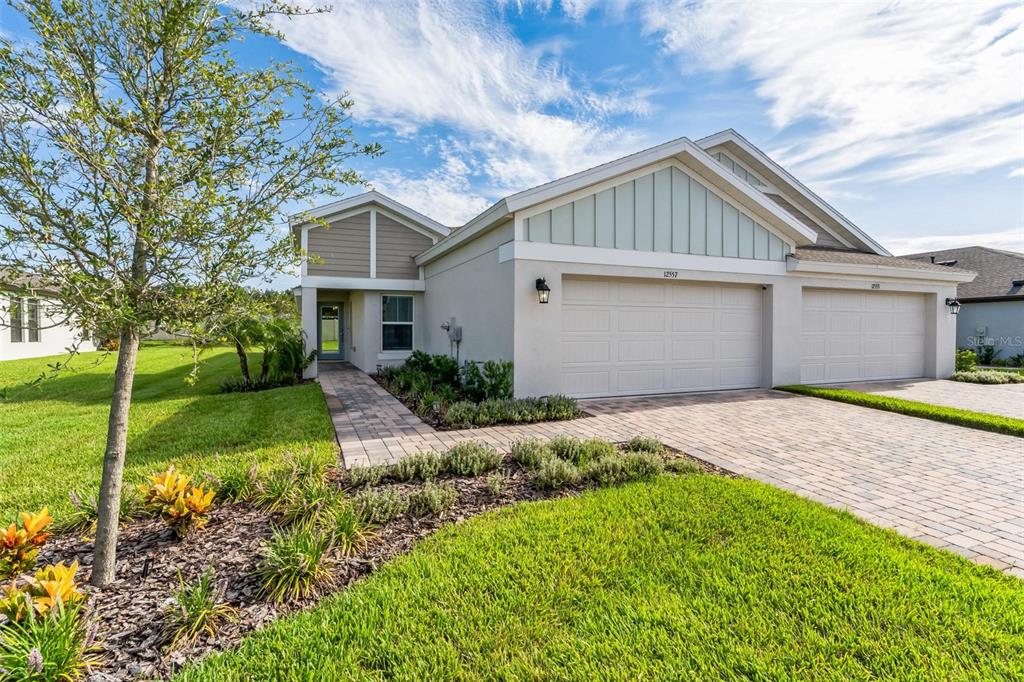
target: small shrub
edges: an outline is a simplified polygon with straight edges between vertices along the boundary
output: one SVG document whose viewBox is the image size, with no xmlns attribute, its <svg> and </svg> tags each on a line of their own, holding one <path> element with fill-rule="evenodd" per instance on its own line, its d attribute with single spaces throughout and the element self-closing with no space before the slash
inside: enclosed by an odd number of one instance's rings
<svg viewBox="0 0 1024 682">
<path fill-rule="evenodd" d="M 513 367 L 513 362 L 491 360 L 483 363 L 466 362 L 462 372 L 463 389 L 469 398 L 476 401 L 510 399 L 513 393 L 512 387 Z"/>
<path fill-rule="evenodd" d="M 408 495 L 408 513 L 415 517 L 421 517 L 429 515 L 439 515 L 450 508 L 458 498 L 458 492 L 452 484 L 439 484 L 428 482 Z"/>
<path fill-rule="evenodd" d="M 218 388 L 221 393 L 243 393 L 256 392 L 280 388 L 295 385 L 295 380 L 292 376 L 286 377 L 278 377 L 258 378 L 248 381 L 243 377 L 230 377 L 223 380 Z"/>
<path fill-rule="evenodd" d="M 542 461 L 534 476 L 535 485 L 542 489 L 556 489 L 577 484 L 581 479 L 581 474 L 578 468 L 570 462 L 556 457 L 553 457 Z"/>
<path fill-rule="evenodd" d="M 281 519 L 285 524 L 304 523 L 322 523 L 330 519 L 341 501 L 341 493 L 328 483 L 322 482 L 312 482 L 306 485 L 300 485 L 294 488 L 290 496 L 282 501 L 280 508 Z"/>
<path fill-rule="evenodd" d="M 582 455 L 579 461 L 573 462 L 579 466 L 583 466 L 590 462 L 606 457 L 618 455 L 618 451 L 615 445 L 609 441 L 598 438 L 592 438 L 582 442 Z"/>
<path fill-rule="evenodd" d="M 468 401 L 460 401 L 449 405 L 442 417 L 446 425 L 457 428 L 467 428 L 473 425 L 478 411 L 475 403 Z"/>
<path fill-rule="evenodd" d="M 549 441 L 549 446 L 553 454 L 558 458 L 571 463 L 576 464 L 581 463 L 584 458 L 584 446 L 582 441 L 572 436 L 561 435 L 553 438 Z"/>
<path fill-rule="evenodd" d="M 171 466 L 163 474 L 150 475 L 150 484 L 139 486 L 144 506 L 149 512 L 160 516 L 166 524 L 173 528 L 179 539 L 205 526 L 209 512 L 212 510 L 215 493 L 213 489 L 207 490 L 201 485 L 192 485 L 190 477 L 173 471 L 175 467 Z"/>
<path fill-rule="evenodd" d="M 390 473 L 393 478 L 401 482 L 422 481 L 432 480 L 437 477 L 443 468 L 444 464 L 441 457 L 435 453 L 425 452 L 406 456 L 390 467 Z"/>
<path fill-rule="evenodd" d="M 977 357 L 973 350 L 967 349 L 961 349 L 956 352 L 955 361 L 955 370 L 958 372 L 967 372 L 972 371 L 976 368 L 977 362 Z"/>
<path fill-rule="evenodd" d="M 388 467 L 384 465 L 376 466 L 354 466 L 349 471 L 349 482 L 352 487 L 373 486 L 379 484 L 384 477 L 388 472 Z"/>
<path fill-rule="evenodd" d="M 280 472 L 262 481 L 258 485 L 255 500 L 257 507 L 267 511 L 277 511 L 293 494 L 298 484 L 294 472 Z"/>
<path fill-rule="evenodd" d="M 537 439 L 531 438 L 515 441 L 511 447 L 511 458 L 524 468 L 533 470 L 538 468 L 542 462 L 555 456 L 548 444 Z"/>
<path fill-rule="evenodd" d="M 170 649 L 192 645 L 204 633 L 210 637 L 214 636 L 223 623 L 236 620 L 238 611 L 224 602 L 224 584 L 218 586 L 215 581 L 215 574 L 213 568 L 209 568 L 192 584 L 186 584 L 179 569 L 178 574 L 179 587 L 174 593 L 165 609 L 164 633 Z"/>
<path fill-rule="evenodd" d="M 318 594 L 334 582 L 332 571 L 335 563 L 332 553 L 333 546 L 330 534 L 309 525 L 297 525 L 285 530 L 276 531 L 270 540 L 261 549 L 259 562 L 255 573 L 261 583 L 261 594 L 279 603 L 304 598 Z"/>
<path fill-rule="evenodd" d="M 954 381 L 970 383 L 994 385 L 999 384 L 1024 383 L 1024 376 L 1011 372 L 1007 372 L 996 370 L 976 370 L 967 372 L 955 372 L 950 378 Z"/>
<path fill-rule="evenodd" d="M 32 615 L 19 622 L 12 622 L 0 628 L 0 671 L 5 671 L 4 680 L 47 681 L 65 680 L 69 681 L 80 680 L 101 662 L 97 648 L 93 643 L 82 616 L 80 606 L 61 606 L 44 615 Z"/>
<path fill-rule="evenodd" d="M 549 420 L 564 420 L 573 419 L 581 416 L 582 412 L 578 407 L 575 399 L 561 395 L 551 395 L 546 398 L 546 418 Z"/>
<path fill-rule="evenodd" d="M 639 436 L 635 436 L 625 445 L 625 450 L 633 452 L 645 452 L 659 455 L 664 453 L 665 447 L 660 441 L 653 437 Z"/>
<path fill-rule="evenodd" d="M 408 510 L 408 500 L 397 491 L 391 489 L 378 491 L 370 489 L 364 489 L 351 498 L 352 507 L 362 522 L 371 525 L 380 525 L 391 521 L 405 514 Z"/>
<path fill-rule="evenodd" d="M 627 452 L 621 455 L 621 457 L 625 464 L 629 480 L 648 480 L 664 472 L 665 468 L 664 461 L 661 456 L 653 454 L 649 452 Z"/>
<path fill-rule="evenodd" d="M 681 457 L 668 460 L 665 464 L 665 469 L 670 472 L 679 475 L 693 475 L 703 473 L 703 468 L 695 461 Z"/>
<path fill-rule="evenodd" d="M 39 513 L 33 514 L 24 512 L 20 513 L 20 524 L 12 523 L 0 537 L 0 578 L 12 578 L 33 568 L 40 548 L 51 535 L 46 529 L 53 520 L 45 506 Z"/>
<path fill-rule="evenodd" d="M 506 487 L 507 477 L 499 471 L 494 471 L 488 475 L 485 482 L 487 490 L 491 496 L 496 498 L 500 496 Z"/>
<path fill-rule="evenodd" d="M 19 622 L 35 616 L 45 616 L 55 609 L 76 607 L 84 602 L 85 595 L 78 590 L 75 578 L 78 567 L 77 560 L 68 567 L 63 561 L 36 571 L 34 576 L 20 586 L 14 581 L 3 587 L 3 596 L 0 600 L 0 613 L 12 622 Z"/>
<path fill-rule="evenodd" d="M 606 486 L 641 480 L 648 480 L 661 473 L 664 469 L 664 463 L 660 456 L 645 452 L 627 452 L 604 457 L 589 464 L 585 471 L 586 477 L 597 485 Z"/>
<path fill-rule="evenodd" d="M 216 482 L 217 491 L 216 498 L 220 501 L 240 502 L 251 499 L 257 492 L 260 479 L 259 474 L 259 466 L 257 462 L 253 462 L 249 468 L 236 467 L 217 477 Z"/>
<path fill-rule="evenodd" d="M 451 447 L 442 457 L 442 464 L 445 471 L 455 476 L 476 476 L 497 468 L 501 464 L 502 455 L 493 448 L 478 442 L 469 441 L 459 443 Z"/>
<path fill-rule="evenodd" d="M 347 504 L 336 507 L 325 525 L 327 530 L 331 537 L 334 548 L 343 556 L 348 556 L 360 551 L 366 547 L 373 535 L 366 527 L 353 507 Z"/>
<path fill-rule="evenodd" d="M 1000 351 L 996 349 L 992 343 L 978 346 L 977 357 L 977 363 L 984 365 L 992 365 L 996 359 Z"/>
</svg>

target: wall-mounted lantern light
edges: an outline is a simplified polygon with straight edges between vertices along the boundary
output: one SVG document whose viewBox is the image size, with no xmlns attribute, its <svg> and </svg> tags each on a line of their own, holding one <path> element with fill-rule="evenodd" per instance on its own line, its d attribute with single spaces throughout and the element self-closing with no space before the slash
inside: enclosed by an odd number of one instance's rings
<svg viewBox="0 0 1024 682">
<path fill-rule="evenodd" d="M 544 304 L 548 304 L 551 290 L 547 284 L 545 278 L 538 278 L 535 283 L 538 296 L 539 303 Z"/>
<path fill-rule="evenodd" d="M 961 304 L 958 299 L 954 298 L 947 298 L 945 302 L 949 308 L 952 315 L 958 315 L 961 307 Z"/>
</svg>

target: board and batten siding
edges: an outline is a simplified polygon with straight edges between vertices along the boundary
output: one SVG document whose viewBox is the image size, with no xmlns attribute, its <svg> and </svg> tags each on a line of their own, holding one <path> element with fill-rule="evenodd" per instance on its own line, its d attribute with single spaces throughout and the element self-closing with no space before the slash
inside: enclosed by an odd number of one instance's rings
<svg viewBox="0 0 1024 682">
<path fill-rule="evenodd" d="M 329 228 L 317 227 L 309 230 L 307 250 L 311 257 L 307 264 L 307 270 L 310 275 L 319 275 L 357 277 L 370 277 L 370 214 L 367 212 L 331 223 Z"/>
<path fill-rule="evenodd" d="M 712 157 L 731 172 L 747 182 L 757 187 L 765 187 L 765 183 L 759 179 L 756 175 L 748 170 L 742 165 L 721 152 L 717 152 Z"/>
<path fill-rule="evenodd" d="M 698 181 L 676 167 L 662 169 L 529 217 L 524 222 L 527 240 L 537 242 L 642 251 L 668 252 L 782 261 L 790 249 L 789 245 L 762 225 Z"/>
<path fill-rule="evenodd" d="M 430 238 L 405 226 L 378 212 L 376 222 L 377 229 L 376 274 L 377 278 L 396 279 L 416 279 L 420 276 L 413 257 L 429 248 L 434 243 Z"/>
</svg>

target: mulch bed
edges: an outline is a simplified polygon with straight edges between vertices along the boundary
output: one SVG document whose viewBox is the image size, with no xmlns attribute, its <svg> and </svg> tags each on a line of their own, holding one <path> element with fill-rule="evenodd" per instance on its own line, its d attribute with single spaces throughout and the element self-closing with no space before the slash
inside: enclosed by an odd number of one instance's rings
<svg viewBox="0 0 1024 682">
<path fill-rule="evenodd" d="M 253 576 L 261 543 L 272 536 L 274 516 L 247 503 L 224 503 L 212 510 L 206 527 L 181 541 L 159 519 L 143 519 L 121 524 L 115 581 L 100 590 L 87 585 L 89 621 L 103 654 L 104 666 L 87 678 L 95 682 L 134 679 L 167 678 L 185 664 L 239 643 L 245 635 L 280 617 L 315 605 L 321 597 L 278 605 L 259 596 L 259 581 Z M 456 486 L 459 496 L 453 507 L 439 516 L 414 519 L 405 516 L 375 529 L 375 538 L 365 550 L 338 563 L 333 591 L 339 591 L 397 556 L 409 552 L 417 541 L 445 525 L 460 522 L 473 516 L 522 501 L 550 499 L 575 495 L 590 486 L 583 485 L 552 491 L 539 490 L 532 484 L 532 474 L 507 461 L 500 470 L 506 476 L 500 494 L 495 496 L 487 489 L 486 476 L 471 478 L 442 477 Z M 192 583 L 211 565 L 225 586 L 224 600 L 238 610 L 236 621 L 223 624 L 214 637 L 202 637 L 191 647 L 168 651 L 162 619 L 166 604 L 179 584 L 179 570 L 182 580 Z M 80 579 L 85 583 L 92 560 L 93 542 L 70 533 L 53 537 L 41 551 L 37 565 L 76 560 L 81 564 Z M 707 473 L 733 475 L 717 467 L 679 452 L 667 455 L 696 461 Z M 377 488 L 390 487 L 406 493 L 418 484 L 384 483 Z"/>
</svg>

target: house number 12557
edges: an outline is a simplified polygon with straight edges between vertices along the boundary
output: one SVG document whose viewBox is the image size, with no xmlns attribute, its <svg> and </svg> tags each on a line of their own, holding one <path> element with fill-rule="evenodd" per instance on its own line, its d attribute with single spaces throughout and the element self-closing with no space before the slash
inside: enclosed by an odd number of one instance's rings
<svg viewBox="0 0 1024 682">
<path fill-rule="evenodd" d="M 678 278 L 679 272 L 677 271 L 671 271 L 667 270 L 663 273 L 664 278 L 670 278 L 674 279 Z"/>
</svg>

